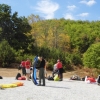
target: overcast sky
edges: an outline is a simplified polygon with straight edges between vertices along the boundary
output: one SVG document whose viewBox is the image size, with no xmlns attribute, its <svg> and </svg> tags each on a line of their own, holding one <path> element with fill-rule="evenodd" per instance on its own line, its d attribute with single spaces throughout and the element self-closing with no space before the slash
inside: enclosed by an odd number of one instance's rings
<svg viewBox="0 0 100 100">
<path fill-rule="evenodd" d="M 54 19 L 54 18 L 58 19 L 62 18 L 74 20 L 86 20 L 93 21 L 100 20 L 100 0 L 0 0 L 0 4 L 6 4 L 10 6 L 11 6 L 12 12 L 12 13 L 16 11 L 17 11 L 19 16 L 23 16 L 27 17 L 31 15 L 31 14 L 38 15 L 41 17 L 44 17 L 46 19 Z"/>
</svg>

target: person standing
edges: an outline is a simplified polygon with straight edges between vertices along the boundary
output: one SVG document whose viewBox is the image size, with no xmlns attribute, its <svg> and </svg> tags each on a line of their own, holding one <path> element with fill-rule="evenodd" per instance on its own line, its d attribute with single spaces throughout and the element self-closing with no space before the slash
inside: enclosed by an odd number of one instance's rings
<svg viewBox="0 0 100 100">
<path fill-rule="evenodd" d="M 45 62 L 45 72 L 44 72 L 45 74 L 45 78 L 47 78 L 47 71 L 48 63 L 46 59 Z"/>
<path fill-rule="evenodd" d="M 58 74 L 57 64 L 58 63 L 54 64 L 52 75 L 53 79 L 54 78 L 55 74 Z"/>
<path fill-rule="evenodd" d="M 40 60 L 40 65 L 38 71 L 39 69 L 39 84 L 36 86 L 41 86 L 41 80 L 43 80 L 43 82 L 42 86 L 45 86 L 45 61 L 43 57 L 38 57 L 38 60 Z"/>
<path fill-rule="evenodd" d="M 61 82 L 63 79 L 63 70 L 62 63 L 58 58 L 57 63 L 58 75 Z"/>
<path fill-rule="evenodd" d="M 30 69 L 31 63 L 29 58 L 27 58 L 27 60 L 25 62 L 26 74 L 27 80 L 30 81 Z"/>
<path fill-rule="evenodd" d="M 26 70 L 25 65 L 25 61 L 21 61 L 22 75 L 25 76 L 26 76 Z"/>
</svg>

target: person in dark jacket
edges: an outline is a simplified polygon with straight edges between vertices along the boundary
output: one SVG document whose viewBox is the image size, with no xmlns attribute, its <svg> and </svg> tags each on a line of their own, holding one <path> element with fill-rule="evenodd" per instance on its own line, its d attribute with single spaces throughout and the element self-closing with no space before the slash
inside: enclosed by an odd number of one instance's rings
<svg viewBox="0 0 100 100">
<path fill-rule="evenodd" d="M 40 64 L 38 69 L 39 71 L 39 82 L 38 86 L 41 86 L 41 80 L 43 80 L 43 82 L 42 86 L 45 86 L 45 72 L 44 74 L 45 66 L 45 61 L 43 57 L 38 57 L 38 60 L 40 60 Z"/>
</svg>

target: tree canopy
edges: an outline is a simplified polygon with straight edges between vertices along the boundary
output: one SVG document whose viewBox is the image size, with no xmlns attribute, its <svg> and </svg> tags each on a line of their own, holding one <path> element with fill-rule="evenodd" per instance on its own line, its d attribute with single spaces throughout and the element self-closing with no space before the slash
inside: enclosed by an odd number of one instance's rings
<svg viewBox="0 0 100 100">
<path fill-rule="evenodd" d="M 100 68 L 100 43 L 95 43 L 97 44 L 92 44 L 84 54 L 83 58 L 83 62 L 85 66 L 85 67 L 96 68 Z"/>
<path fill-rule="evenodd" d="M 18 17 L 18 13 L 16 12 L 15 11 L 12 15 L 11 11 L 11 7 L 5 4 L 0 4 L 0 41 L 4 40 L 3 39 L 7 40 L 10 45 L 17 50 L 22 49 L 23 49 L 27 48 L 29 41 L 29 40 L 26 34 L 31 30 L 31 27 L 28 22 L 27 18 L 23 17 Z"/>
</svg>

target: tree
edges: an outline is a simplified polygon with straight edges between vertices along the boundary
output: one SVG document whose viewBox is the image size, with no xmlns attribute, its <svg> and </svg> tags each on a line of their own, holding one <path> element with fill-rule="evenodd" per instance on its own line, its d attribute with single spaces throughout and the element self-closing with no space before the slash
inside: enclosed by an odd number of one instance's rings
<svg viewBox="0 0 100 100">
<path fill-rule="evenodd" d="M 7 40 L 10 45 L 17 50 L 22 49 L 26 50 L 24 49 L 27 48 L 30 41 L 29 40 L 29 39 L 26 34 L 31 30 L 31 27 L 28 22 L 27 18 L 23 17 L 18 17 L 18 13 L 16 12 L 15 11 L 12 15 L 11 11 L 11 7 L 5 4 L 0 4 L 0 41 L 4 40 L 3 39 Z"/>
<path fill-rule="evenodd" d="M 86 67 L 95 68 L 100 68 L 100 43 L 95 43 L 97 44 L 93 44 L 89 47 L 91 48 L 87 48 L 89 49 L 84 53 L 83 58 L 83 63 Z"/>
<path fill-rule="evenodd" d="M 59 35 L 59 47 L 64 51 L 70 51 L 70 38 L 67 34 L 63 34 L 63 33 Z"/>
<path fill-rule="evenodd" d="M 30 14 L 32 15 L 28 16 L 28 20 L 29 24 L 33 24 L 33 23 L 41 21 L 41 19 L 38 15 Z"/>
<path fill-rule="evenodd" d="M 0 62 L 3 67 L 8 67 L 11 63 L 15 61 L 15 55 L 16 57 L 15 52 L 15 50 L 11 47 L 7 41 L 3 40 L 0 44 Z"/>
</svg>

